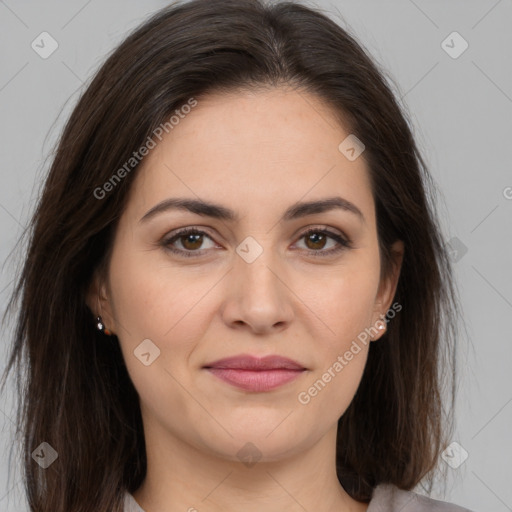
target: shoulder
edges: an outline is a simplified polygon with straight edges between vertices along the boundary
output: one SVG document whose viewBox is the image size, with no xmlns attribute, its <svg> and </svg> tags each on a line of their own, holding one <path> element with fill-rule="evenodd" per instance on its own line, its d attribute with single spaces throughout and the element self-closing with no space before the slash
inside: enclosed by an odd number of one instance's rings
<svg viewBox="0 0 512 512">
<path fill-rule="evenodd" d="M 139 505 L 135 499 L 129 492 L 125 491 L 124 500 L 124 505 L 123 512 L 144 512 L 144 511 Z"/>
<path fill-rule="evenodd" d="M 374 490 L 367 512 L 393 512 L 396 510 L 403 512 L 473 512 L 468 509 L 454 504 L 426 497 L 411 491 L 402 490 L 391 484 L 380 484 Z"/>
<path fill-rule="evenodd" d="M 418 494 L 411 491 L 404 491 L 391 484 L 379 484 L 374 490 L 367 512 L 394 512 L 399 509 L 402 512 L 474 512 L 470 510 L 454 504 L 432 499 Z M 130 493 L 126 492 L 124 503 L 124 512 L 144 512 Z"/>
</svg>

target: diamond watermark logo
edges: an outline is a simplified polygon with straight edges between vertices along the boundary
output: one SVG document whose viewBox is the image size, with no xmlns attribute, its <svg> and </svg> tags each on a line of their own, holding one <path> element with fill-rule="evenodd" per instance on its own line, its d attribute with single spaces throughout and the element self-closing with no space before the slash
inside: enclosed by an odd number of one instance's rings
<svg viewBox="0 0 512 512">
<path fill-rule="evenodd" d="M 465 462 L 469 455 L 467 451 L 458 443 L 454 441 L 442 452 L 441 457 L 451 468 L 456 469 L 462 465 Z"/>
<path fill-rule="evenodd" d="M 462 259 L 468 251 L 467 247 L 461 240 L 456 237 L 452 237 L 449 241 L 447 245 L 450 258 L 456 263 Z"/>
<path fill-rule="evenodd" d="M 237 456 L 242 463 L 248 467 L 252 467 L 262 458 L 262 454 L 258 448 L 251 442 L 247 442 L 237 453 Z"/>
<path fill-rule="evenodd" d="M 263 249 L 259 243 L 252 237 L 248 236 L 237 246 L 236 251 L 247 263 L 252 263 L 263 253 Z"/>
<path fill-rule="evenodd" d="M 343 140 L 338 147 L 339 151 L 350 161 L 354 161 L 362 154 L 365 149 L 365 145 L 358 137 L 353 134 L 351 134 Z"/>
<path fill-rule="evenodd" d="M 32 41 L 31 46 L 34 51 L 43 59 L 49 58 L 59 47 L 58 43 L 49 33 L 44 31 L 40 34 Z"/>
<path fill-rule="evenodd" d="M 134 355 L 146 366 L 150 366 L 160 355 L 160 349 L 149 339 L 145 339 L 138 345 L 134 351 Z"/>
<path fill-rule="evenodd" d="M 42 442 L 32 453 L 32 458 L 38 463 L 41 468 L 46 469 L 58 458 L 58 454 L 54 448 L 46 442 Z"/>
<path fill-rule="evenodd" d="M 444 51 L 453 59 L 457 59 L 466 51 L 469 46 L 468 42 L 463 38 L 461 34 L 456 31 L 453 31 L 442 41 L 441 46 Z"/>
</svg>

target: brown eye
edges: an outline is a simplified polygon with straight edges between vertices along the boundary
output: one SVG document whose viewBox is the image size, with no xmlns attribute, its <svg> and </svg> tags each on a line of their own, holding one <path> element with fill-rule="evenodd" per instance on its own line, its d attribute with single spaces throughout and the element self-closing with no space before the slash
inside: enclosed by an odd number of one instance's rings
<svg viewBox="0 0 512 512">
<path fill-rule="evenodd" d="M 196 256 L 201 255 L 206 248 L 202 247 L 206 239 L 212 240 L 208 234 L 200 230 L 193 228 L 188 228 L 180 231 L 162 242 L 162 245 L 168 250 L 174 253 L 185 256 Z M 178 243 L 178 247 L 174 246 Z"/>
<path fill-rule="evenodd" d="M 188 234 L 186 235 L 181 235 L 179 238 L 183 247 L 188 250 L 192 250 L 199 249 L 203 242 L 203 234 Z"/>
<path fill-rule="evenodd" d="M 305 250 L 309 255 L 321 257 L 326 257 L 334 255 L 341 251 L 352 247 L 351 241 L 334 232 L 324 229 L 313 228 L 302 234 L 299 240 L 305 240 Z M 180 256 L 191 257 L 199 257 L 208 249 L 214 246 L 204 247 L 205 240 L 209 240 L 213 243 L 212 238 L 205 232 L 195 228 L 186 228 L 176 233 L 172 236 L 161 242 L 167 250 Z"/>
<path fill-rule="evenodd" d="M 305 235 L 306 243 L 309 249 L 317 250 L 325 248 L 327 238 L 328 238 L 325 234 L 317 232 L 311 234 Z"/>
<path fill-rule="evenodd" d="M 313 228 L 302 234 L 300 240 L 305 240 L 306 249 L 312 256 L 327 257 L 338 253 L 341 251 L 352 247 L 352 242 L 338 234 L 325 229 Z M 330 239 L 334 242 L 328 250 L 324 250 L 329 242 Z"/>
</svg>

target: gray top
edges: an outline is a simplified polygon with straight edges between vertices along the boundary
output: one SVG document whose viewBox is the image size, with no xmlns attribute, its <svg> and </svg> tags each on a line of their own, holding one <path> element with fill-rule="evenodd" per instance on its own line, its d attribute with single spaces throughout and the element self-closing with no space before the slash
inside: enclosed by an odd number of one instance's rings
<svg viewBox="0 0 512 512">
<path fill-rule="evenodd" d="M 368 507 L 367 512 L 394 512 L 398 511 L 403 512 L 473 512 L 468 509 L 449 503 L 432 499 L 418 494 L 411 491 L 404 491 L 391 484 L 380 484 L 374 490 L 373 495 Z M 132 495 L 126 492 L 125 499 L 124 512 L 145 512 L 138 504 Z"/>
</svg>

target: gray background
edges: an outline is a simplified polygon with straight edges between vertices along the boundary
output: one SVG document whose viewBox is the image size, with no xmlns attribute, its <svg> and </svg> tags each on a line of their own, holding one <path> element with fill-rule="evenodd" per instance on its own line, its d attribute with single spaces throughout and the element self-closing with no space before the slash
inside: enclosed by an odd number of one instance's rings
<svg viewBox="0 0 512 512">
<path fill-rule="evenodd" d="M 393 88 L 411 114 L 416 137 L 441 191 L 440 200 L 444 234 L 458 252 L 453 254 L 462 301 L 467 335 L 460 340 L 458 420 L 455 440 L 469 453 L 467 460 L 456 469 L 448 468 L 449 480 L 446 494 L 437 488 L 433 497 L 452 501 L 477 511 L 496 512 L 512 511 L 512 441 L 512 395 L 510 322 L 512 310 L 511 236 L 512 232 L 512 168 L 510 154 L 512 127 L 512 0 L 450 1 L 442 0 L 346 1 L 311 1 L 356 36 L 390 75 Z M 122 40 L 126 33 L 167 2 L 154 0 L 139 2 L 132 0 L 101 2 L 96 0 L 48 1 L 0 1 L 0 106 L 1 110 L 0 227 L 0 315 L 5 309 L 19 255 L 9 256 L 33 208 L 40 184 L 51 159 L 50 151 L 84 84 L 103 61 L 105 55 Z M 9 392 L 0 398 L 0 509 L 6 512 L 27 510 L 20 482 L 20 467 L 8 468 L 9 452 L 13 444 L 14 387 L 11 379 Z M 60 46 L 48 59 L 43 59 L 30 47 L 33 40 L 43 31 L 49 32 Z M 470 46 L 456 59 L 448 55 L 441 44 L 454 30 L 460 33 Z M 11 329 L 2 327 L 0 372 L 4 370 Z M 457 51 L 461 41 L 447 41 Z"/>
</svg>

